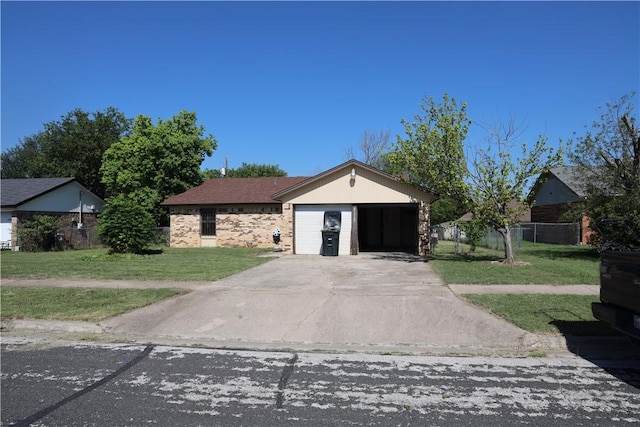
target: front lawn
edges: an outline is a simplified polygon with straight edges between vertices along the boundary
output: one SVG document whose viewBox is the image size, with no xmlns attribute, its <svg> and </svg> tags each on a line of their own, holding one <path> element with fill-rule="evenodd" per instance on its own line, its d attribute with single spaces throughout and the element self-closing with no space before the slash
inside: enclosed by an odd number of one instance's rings
<svg viewBox="0 0 640 427">
<path fill-rule="evenodd" d="M 599 281 L 599 260 L 597 250 L 588 246 L 558 245 L 522 242 L 521 250 L 515 253 L 516 260 L 525 265 L 503 265 L 499 261 L 504 258 L 504 252 L 479 247 L 472 253 L 468 245 L 461 244 L 462 254 L 455 254 L 455 242 L 441 241 L 430 258 L 429 263 L 445 282 L 451 284 L 584 284 L 597 285 Z"/>
<path fill-rule="evenodd" d="M 107 318 L 155 303 L 161 300 L 186 292 L 182 289 L 171 288 L 153 289 L 118 289 L 33 287 L 2 286 L 0 310 L 2 318 L 80 321 L 98 322 Z"/>
<path fill-rule="evenodd" d="M 520 294 L 465 294 L 463 297 L 484 308 L 525 330 L 534 333 L 560 333 L 566 336 L 603 336 L 620 335 L 618 333 L 593 317 L 591 310 L 591 303 L 599 301 L 598 296 L 568 295 Z"/>
<path fill-rule="evenodd" d="M 158 280 L 181 281 L 214 281 L 266 262 L 271 258 L 259 257 L 265 250 L 245 248 L 162 248 L 143 255 L 123 254 L 109 254 L 107 249 L 76 250 L 56 252 L 24 252 L 2 251 L 0 255 L 1 268 L 0 278 L 43 278 L 76 280 L 81 279 L 112 280 Z"/>
</svg>

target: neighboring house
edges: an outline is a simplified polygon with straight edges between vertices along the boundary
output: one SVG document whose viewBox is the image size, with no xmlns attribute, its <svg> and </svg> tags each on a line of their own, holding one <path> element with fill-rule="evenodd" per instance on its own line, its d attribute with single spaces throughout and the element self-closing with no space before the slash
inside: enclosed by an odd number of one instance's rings
<svg viewBox="0 0 640 427">
<path fill-rule="evenodd" d="M 172 197 L 162 203 L 170 209 L 170 245 L 174 247 L 235 246 L 274 247 L 273 230 L 280 229 L 281 237 L 278 247 L 286 252 L 298 254 L 322 254 L 322 233 L 325 211 L 341 211 L 341 226 L 339 236 L 339 255 L 356 254 L 360 251 L 406 251 L 425 255 L 429 250 L 429 206 L 438 196 L 407 184 L 379 170 L 355 160 L 352 160 L 312 177 L 228 178 L 209 179 L 199 186 Z"/>
<path fill-rule="evenodd" d="M 61 218 L 60 228 L 68 230 L 72 228 L 80 231 L 64 236 L 67 241 L 71 241 L 75 238 L 83 240 L 87 238 L 85 228 L 94 228 L 96 223 L 96 214 L 103 210 L 104 201 L 80 184 L 73 178 L 34 178 L 32 179 L 0 179 L 0 213 L 1 217 L 0 230 L 0 240 L 4 248 L 10 247 L 15 250 L 19 250 L 18 231 L 21 222 L 31 220 L 36 215 L 46 215 L 57 216 Z"/>
<path fill-rule="evenodd" d="M 564 214 L 574 207 L 575 204 L 586 197 L 584 188 L 577 173 L 577 167 L 573 166 L 564 166 L 550 169 L 547 173 L 541 174 L 534 184 L 531 191 L 530 196 L 534 201 L 531 212 L 531 221 L 535 223 L 551 223 L 568 222 L 563 217 Z M 586 244 L 591 233 L 589 229 L 589 218 L 583 214 L 580 221 L 580 243 Z"/>
</svg>

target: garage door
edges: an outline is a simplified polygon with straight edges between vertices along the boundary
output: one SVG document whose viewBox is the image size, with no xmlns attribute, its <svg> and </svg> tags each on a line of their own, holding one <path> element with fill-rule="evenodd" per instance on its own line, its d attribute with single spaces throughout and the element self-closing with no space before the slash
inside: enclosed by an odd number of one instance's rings
<svg viewBox="0 0 640 427">
<path fill-rule="evenodd" d="M 322 236 L 321 229 L 323 228 L 324 214 L 325 211 L 341 211 L 341 228 L 339 236 L 339 255 L 350 255 L 351 223 L 351 205 L 295 205 L 294 210 L 294 234 L 295 247 L 294 249 L 296 254 L 312 254 L 316 255 L 321 254 L 322 248 Z"/>
<path fill-rule="evenodd" d="M 3 242 L 11 241 L 12 217 L 11 212 L 0 212 L 1 219 L 0 228 L 0 241 Z"/>
</svg>

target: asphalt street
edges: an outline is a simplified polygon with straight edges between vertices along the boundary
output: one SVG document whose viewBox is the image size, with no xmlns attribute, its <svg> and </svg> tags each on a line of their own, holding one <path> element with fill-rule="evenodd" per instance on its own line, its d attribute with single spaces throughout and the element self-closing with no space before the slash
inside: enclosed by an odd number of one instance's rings
<svg viewBox="0 0 640 427">
<path fill-rule="evenodd" d="M 9 337 L 2 340 L 1 425 L 75 426 L 98 425 L 131 426 L 148 425 L 195 426 L 352 425 L 506 426 L 517 425 L 555 426 L 582 426 L 638 425 L 640 421 L 640 366 L 637 361 L 589 361 L 577 357 L 555 358 L 514 358 L 458 357 L 241 351 L 162 346 L 69 343 L 60 345 Z"/>
</svg>

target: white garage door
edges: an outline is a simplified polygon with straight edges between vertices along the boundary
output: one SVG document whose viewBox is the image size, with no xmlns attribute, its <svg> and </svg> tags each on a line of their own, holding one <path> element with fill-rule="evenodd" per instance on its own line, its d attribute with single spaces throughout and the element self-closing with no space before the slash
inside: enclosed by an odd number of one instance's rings
<svg viewBox="0 0 640 427">
<path fill-rule="evenodd" d="M 1 219 L 0 226 L 0 242 L 6 242 L 11 241 L 12 217 L 11 212 L 2 212 L 0 215 Z"/>
<path fill-rule="evenodd" d="M 295 254 L 312 254 L 316 255 L 321 254 L 322 248 L 322 235 L 321 231 L 323 227 L 324 215 L 324 211 L 341 211 L 341 227 L 339 237 L 339 255 L 350 255 L 351 221 L 351 205 L 295 205 L 294 228 L 295 238 Z"/>
</svg>

